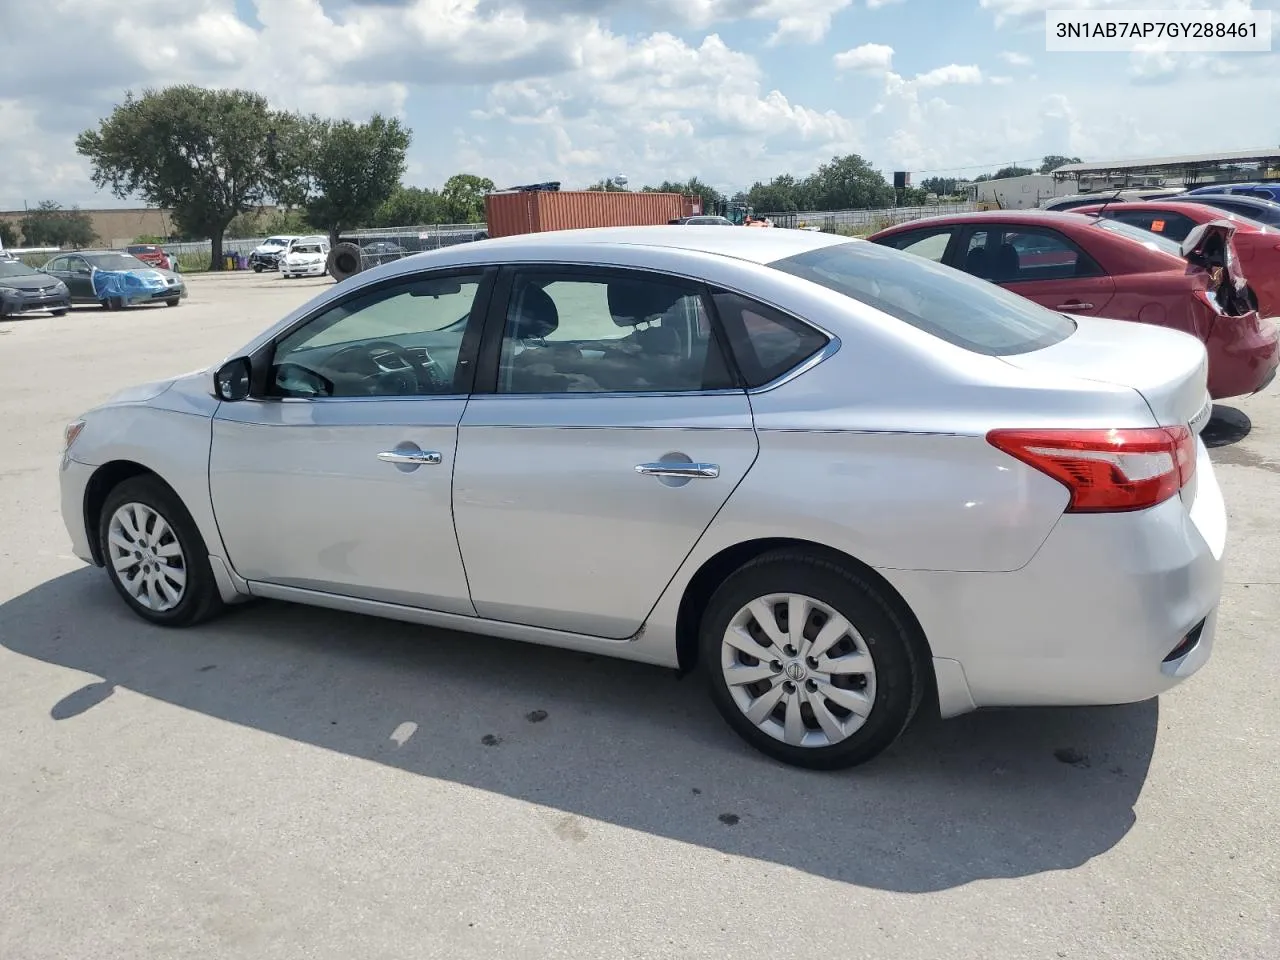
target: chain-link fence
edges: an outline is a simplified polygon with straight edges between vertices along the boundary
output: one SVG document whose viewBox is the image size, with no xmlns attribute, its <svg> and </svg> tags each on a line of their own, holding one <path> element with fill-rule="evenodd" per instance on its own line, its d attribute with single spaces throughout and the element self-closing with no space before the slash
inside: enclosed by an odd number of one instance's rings
<svg viewBox="0 0 1280 960">
<path fill-rule="evenodd" d="M 918 206 L 909 206 L 873 209 L 861 209 L 772 213 L 761 212 L 756 215 L 766 217 L 777 227 L 826 230 L 846 229 L 852 231 L 874 232 L 895 224 L 927 217 L 974 211 L 978 208 L 976 204 L 966 201 Z"/>
</svg>

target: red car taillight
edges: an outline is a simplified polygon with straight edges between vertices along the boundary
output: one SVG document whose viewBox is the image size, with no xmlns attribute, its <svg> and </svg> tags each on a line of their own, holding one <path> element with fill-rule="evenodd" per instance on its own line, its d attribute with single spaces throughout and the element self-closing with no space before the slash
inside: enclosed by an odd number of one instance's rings
<svg viewBox="0 0 1280 960">
<path fill-rule="evenodd" d="M 1187 426 L 1125 429 L 1098 429 L 992 430 L 986 437 L 992 445 L 1064 484 L 1071 494 L 1066 512 L 1120 512 L 1146 509 L 1172 497 L 1193 478 L 1196 461 L 1196 439 L 1188 427 Z"/>
</svg>

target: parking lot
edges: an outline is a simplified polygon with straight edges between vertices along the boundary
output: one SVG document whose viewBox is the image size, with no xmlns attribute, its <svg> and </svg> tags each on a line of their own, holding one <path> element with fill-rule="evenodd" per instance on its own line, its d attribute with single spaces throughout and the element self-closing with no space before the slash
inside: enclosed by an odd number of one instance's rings
<svg viewBox="0 0 1280 960">
<path fill-rule="evenodd" d="M 122 388 L 212 364 L 331 282 L 241 274 L 187 277 L 191 295 L 179 308 L 75 309 L 69 315 L 0 322 L 0 931 L 0 959 L 255 957 L 260 958 L 575 957 L 1088 958 L 1274 958 L 1280 955 L 1280 644 L 1280 388 L 1219 408 L 1207 434 L 1231 516 L 1227 576 L 1215 652 L 1207 668 L 1160 700 L 1112 708 L 986 712 L 918 725 L 879 761 L 843 774 L 820 774 L 778 766 L 750 749 L 717 717 L 698 680 L 639 665 L 272 602 L 255 603 L 189 632 L 151 628 L 125 609 L 102 573 L 73 558 L 58 508 L 57 463 L 65 421 Z"/>
</svg>

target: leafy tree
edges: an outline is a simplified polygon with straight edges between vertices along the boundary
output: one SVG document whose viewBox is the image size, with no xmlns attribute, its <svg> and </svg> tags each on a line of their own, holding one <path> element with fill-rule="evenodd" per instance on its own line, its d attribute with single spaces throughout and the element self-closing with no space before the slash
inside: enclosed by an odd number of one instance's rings
<svg viewBox="0 0 1280 960">
<path fill-rule="evenodd" d="M 443 222 L 444 203 L 439 190 L 400 186 L 378 208 L 372 217 L 371 226 L 379 227 L 425 225 Z"/>
<path fill-rule="evenodd" d="M 50 246 L 83 248 L 92 245 L 97 239 L 90 216 L 76 208 L 65 210 L 57 202 L 43 200 L 35 209 L 28 212 L 21 220 L 21 228 L 25 245 L 36 247 Z"/>
<path fill-rule="evenodd" d="M 1052 171 L 1061 166 L 1068 164 L 1082 163 L 1080 157 L 1071 157 L 1059 155 L 1048 155 L 1043 158 L 1043 161 L 1039 169 L 1039 173 L 1044 174 L 1052 173 Z"/>
<path fill-rule="evenodd" d="M 396 119 L 375 114 L 366 124 L 356 124 L 349 120 L 331 121 L 312 118 L 307 121 L 302 163 L 302 189 L 307 220 L 317 228 L 328 231 L 331 243 L 336 243 L 342 230 L 366 225 L 373 219 L 380 206 L 392 197 L 406 168 L 406 153 L 413 135 Z"/>
<path fill-rule="evenodd" d="M 921 187 L 925 190 L 941 197 L 954 195 L 957 191 L 958 180 L 954 178 L 930 177 L 921 181 Z"/>
<path fill-rule="evenodd" d="M 18 228 L 13 222 L 6 220 L 0 220 L 0 245 L 7 248 L 18 247 L 20 244 L 19 238 L 20 236 Z"/>
<path fill-rule="evenodd" d="M 1001 179 L 1015 177 L 1025 176 L 1034 174 L 1036 171 L 1030 168 L 1021 167 L 1016 165 L 1011 165 L 999 169 L 990 179 Z"/>
<path fill-rule="evenodd" d="M 478 223 L 485 221 L 485 196 L 494 191 L 495 185 L 492 180 L 471 174 L 456 174 L 448 179 L 444 185 L 441 196 L 446 219 L 441 222 L 454 223 Z"/>
<path fill-rule="evenodd" d="M 146 89 L 139 98 L 131 92 L 95 130 L 85 130 L 76 139 L 77 150 L 91 161 L 93 182 L 121 199 L 140 194 L 151 205 L 171 210 L 178 232 L 208 236 L 211 240 L 211 270 L 223 269 L 222 244 L 224 233 L 234 217 L 279 196 L 297 179 L 296 118 L 270 110 L 264 96 L 244 90 L 211 90 L 188 84 L 157 90 Z"/>
<path fill-rule="evenodd" d="M 886 207 L 894 201 L 894 192 L 881 173 L 872 168 L 869 163 L 856 153 L 840 157 L 835 157 L 801 182 L 801 191 L 809 205 L 806 209 L 830 210 Z"/>
<path fill-rule="evenodd" d="M 616 183 L 611 178 L 607 178 L 592 185 L 587 188 L 588 191 L 599 192 L 631 192 L 629 189 Z"/>
<path fill-rule="evenodd" d="M 746 194 L 746 202 L 756 211 L 762 213 L 785 213 L 794 212 L 804 209 L 815 209 L 809 203 L 808 186 L 789 174 L 782 174 L 765 183 L 757 181 Z"/>
</svg>

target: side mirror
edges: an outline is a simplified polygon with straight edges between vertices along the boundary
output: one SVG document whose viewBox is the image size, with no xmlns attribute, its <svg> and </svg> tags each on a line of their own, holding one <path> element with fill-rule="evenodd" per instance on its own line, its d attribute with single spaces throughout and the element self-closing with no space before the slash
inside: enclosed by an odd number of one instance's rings
<svg viewBox="0 0 1280 960">
<path fill-rule="evenodd" d="M 214 374 L 214 395 L 219 399 L 226 402 L 236 402 L 249 397 L 252 370 L 250 360 L 246 357 L 238 357 L 224 363 Z"/>
</svg>

